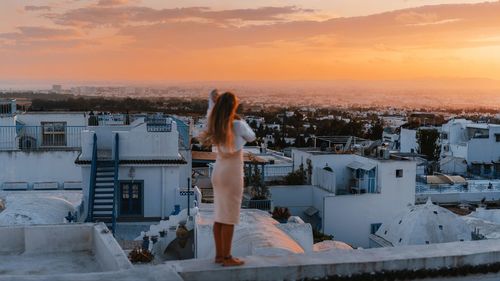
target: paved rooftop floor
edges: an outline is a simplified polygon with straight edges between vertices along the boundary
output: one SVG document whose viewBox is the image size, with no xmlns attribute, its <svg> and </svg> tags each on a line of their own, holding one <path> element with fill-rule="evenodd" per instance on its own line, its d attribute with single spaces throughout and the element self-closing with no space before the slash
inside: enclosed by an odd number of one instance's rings
<svg viewBox="0 0 500 281">
<path fill-rule="evenodd" d="M 76 251 L 78 252 L 36 254 L 14 254 L 4 255 L 0 254 L 0 275 L 14 275 L 37 274 L 52 274 L 97 272 L 102 271 L 94 256 L 90 251 Z"/>
</svg>

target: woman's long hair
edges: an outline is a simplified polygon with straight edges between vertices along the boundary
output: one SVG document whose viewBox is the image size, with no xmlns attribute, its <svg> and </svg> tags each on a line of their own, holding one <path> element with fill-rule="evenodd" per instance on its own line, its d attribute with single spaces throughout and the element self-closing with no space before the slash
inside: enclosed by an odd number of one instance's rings
<svg viewBox="0 0 500 281">
<path fill-rule="evenodd" d="M 224 147 L 231 151 L 233 147 L 233 141 L 234 137 L 233 132 L 233 121 L 240 118 L 235 114 L 239 104 L 237 97 L 232 92 L 226 92 L 218 96 L 217 97 L 214 106 L 208 117 L 206 130 L 200 134 L 200 139 L 203 145 L 206 146 L 214 145 L 218 147 Z"/>
</svg>

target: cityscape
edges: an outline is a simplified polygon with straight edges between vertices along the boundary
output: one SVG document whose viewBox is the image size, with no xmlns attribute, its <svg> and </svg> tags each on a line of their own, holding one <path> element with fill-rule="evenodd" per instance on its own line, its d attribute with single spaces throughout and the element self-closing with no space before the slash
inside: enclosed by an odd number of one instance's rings
<svg viewBox="0 0 500 281">
<path fill-rule="evenodd" d="M 28 1 L 6 0 L 0 3 L 0 136 L 0 281 L 60 280 L 406 280 L 500 280 L 500 40 L 500 1 L 453 0 L 349 1 L 158 1 L 154 0 Z M 217 143 L 216 132 L 222 132 L 219 116 L 225 116 L 230 141 Z M 233 106 L 227 117 L 223 107 Z M 222 221 L 234 216 L 236 223 Z"/>
</svg>

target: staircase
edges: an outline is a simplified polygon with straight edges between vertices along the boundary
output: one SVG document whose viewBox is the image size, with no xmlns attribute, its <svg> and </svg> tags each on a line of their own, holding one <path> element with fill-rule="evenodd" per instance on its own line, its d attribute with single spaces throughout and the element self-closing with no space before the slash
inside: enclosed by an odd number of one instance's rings
<svg viewBox="0 0 500 281">
<path fill-rule="evenodd" d="M 113 221 L 114 210 L 113 210 L 115 203 L 114 180 L 115 176 L 114 165 L 113 161 L 109 160 L 98 160 L 96 164 L 96 171 L 93 198 L 90 199 L 93 203 L 92 214 L 93 221 L 100 221 L 106 223 L 109 229 Z"/>
<path fill-rule="evenodd" d="M 118 133 L 115 136 L 115 155 L 114 159 L 107 155 L 97 152 L 97 138 L 94 134 L 94 144 L 91 168 L 91 173 L 89 195 L 89 204 L 87 221 L 96 222 L 104 222 L 113 233 L 114 233 L 116 226 L 116 216 L 117 212 L 116 208 L 118 189 L 118 165 L 119 161 L 118 154 Z"/>
</svg>

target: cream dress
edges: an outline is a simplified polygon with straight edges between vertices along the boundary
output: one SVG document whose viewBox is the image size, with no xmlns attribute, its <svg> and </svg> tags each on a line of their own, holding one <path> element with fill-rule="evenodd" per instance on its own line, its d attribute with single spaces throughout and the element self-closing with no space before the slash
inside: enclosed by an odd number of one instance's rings
<svg viewBox="0 0 500 281">
<path fill-rule="evenodd" d="M 255 133 L 244 120 L 235 120 L 233 124 L 234 142 L 234 146 L 232 150 L 222 147 L 216 150 L 217 156 L 214 169 L 212 173 L 211 181 L 213 189 L 214 199 L 214 221 L 219 223 L 235 225 L 239 223 L 240 216 L 240 212 L 244 182 L 243 178 L 244 174 L 243 167 L 243 147 L 246 142 L 251 142 L 255 140 Z M 213 102 L 209 98 L 209 108 L 207 114 L 207 118 L 213 107 Z"/>
</svg>

